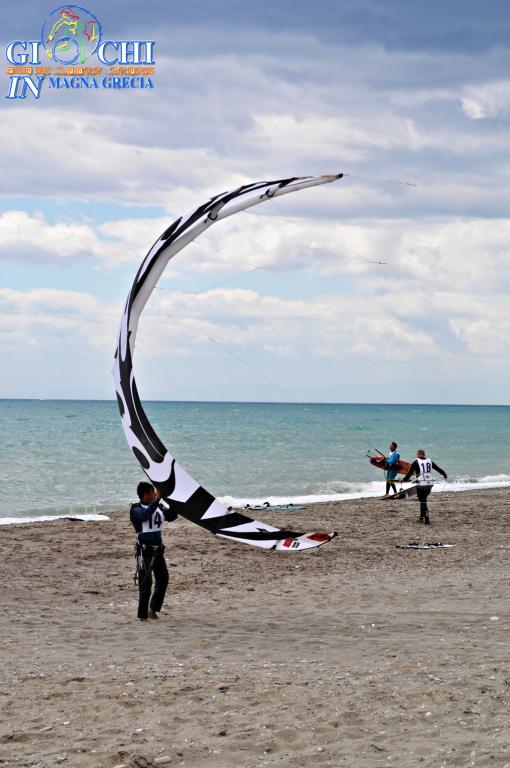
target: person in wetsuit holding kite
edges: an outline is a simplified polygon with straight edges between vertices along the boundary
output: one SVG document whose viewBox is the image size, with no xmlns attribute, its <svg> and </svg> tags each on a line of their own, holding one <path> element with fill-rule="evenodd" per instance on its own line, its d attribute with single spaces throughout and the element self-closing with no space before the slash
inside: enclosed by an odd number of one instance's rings
<svg viewBox="0 0 510 768">
<path fill-rule="evenodd" d="M 130 511 L 130 519 L 137 534 L 136 554 L 137 558 L 137 574 L 139 591 L 138 614 L 139 620 L 157 619 L 163 604 L 169 579 L 168 570 L 164 555 L 165 548 L 162 541 L 162 529 L 165 522 L 172 522 L 178 517 L 177 513 L 159 503 L 161 496 L 151 483 L 141 481 L 136 488 L 140 501 L 132 505 Z M 154 591 L 151 598 L 153 573 L 155 584 Z"/>
<path fill-rule="evenodd" d="M 409 481 L 413 474 L 416 476 L 417 490 L 417 495 L 420 502 L 420 517 L 419 521 L 425 524 L 430 524 L 427 503 L 427 498 L 432 490 L 433 484 L 431 473 L 433 469 L 443 476 L 446 481 L 447 475 L 445 471 L 433 462 L 425 453 L 424 449 L 418 449 L 416 453 L 416 458 L 406 475 L 401 481 L 403 483 Z"/>
</svg>

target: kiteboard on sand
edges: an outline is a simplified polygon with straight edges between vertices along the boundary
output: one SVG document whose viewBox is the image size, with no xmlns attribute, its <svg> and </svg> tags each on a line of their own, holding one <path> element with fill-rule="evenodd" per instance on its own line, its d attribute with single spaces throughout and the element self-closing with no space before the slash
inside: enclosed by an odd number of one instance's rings
<svg viewBox="0 0 510 768">
<path fill-rule="evenodd" d="M 379 498 L 386 500 L 399 500 L 411 497 L 417 495 L 417 491 L 418 485 L 413 485 L 406 489 L 402 489 L 394 494 L 384 496 Z"/>
<path fill-rule="evenodd" d="M 293 503 L 277 505 L 272 505 L 268 502 L 265 502 L 261 505 L 254 505 L 246 504 L 243 509 L 260 510 L 285 510 L 290 511 L 307 509 L 303 506 L 295 506 Z"/>
<path fill-rule="evenodd" d="M 126 301 L 121 321 L 113 371 L 117 400 L 125 436 L 132 453 L 151 482 L 159 490 L 161 497 L 175 512 L 220 538 L 283 552 L 306 550 L 322 546 L 335 538 L 337 532 L 301 532 L 272 526 L 234 510 L 230 510 L 196 481 L 179 465 L 160 439 L 143 408 L 136 384 L 133 367 L 137 330 L 141 314 L 168 262 L 180 251 L 216 223 L 236 213 L 285 194 L 339 180 L 344 175 L 340 173 L 331 175 L 263 181 L 243 185 L 234 190 L 213 196 L 189 213 L 176 219 L 155 242 L 139 268 Z"/>
<path fill-rule="evenodd" d="M 395 545 L 401 549 L 421 549 L 419 550 L 427 549 L 452 548 L 456 546 L 455 544 L 444 543 L 440 542 L 428 542 L 430 543 L 422 542 L 411 541 L 407 544 L 403 545 Z"/>
</svg>

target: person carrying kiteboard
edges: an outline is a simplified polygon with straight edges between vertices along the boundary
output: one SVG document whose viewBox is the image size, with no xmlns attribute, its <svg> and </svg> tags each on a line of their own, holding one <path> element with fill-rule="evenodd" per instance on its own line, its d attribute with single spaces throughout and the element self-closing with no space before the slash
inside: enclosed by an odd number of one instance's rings
<svg viewBox="0 0 510 768">
<path fill-rule="evenodd" d="M 443 476 L 446 481 L 447 475 L 445 471 L 433 462 L 431 458 L 427 457 L 423 449 L 418 449 L 416 453 L 416 458 L 411 465 L 410 469 L 400 482 L 408 482 L 413 475 L 416 475 L 417 491 L 417 495 L 420 502 L 420 515 L 419 522 L 426 524 L 430 524 L 427 502 L 427 498 L 431 492 L 433 484 L 431 471 L 434 470 Z"/>
<path fill-rule="evenodd" d="M 164 523 L 174 521 L 178 516 L 176 512 L 160 504 L 161 495 L 150 482 L 140 482 L 137 487 L 137 491 L 140 501 L 131 505 L 130 512 L 130 519 L 137 534 L 136 554 L 137 566 L 135 581 L 138 580 L 139 593 L 138 612 L 138 619 L 143 621 L 149 619 L 158 619 L 158 613 L 162 608 L 169 580 L 168 570 L 164 555 L 165 548 L 162 541 L 162 530 Z M 151 598 L 153 575 L 155 583 L 154 591 Z"/>
<path fill-rule="evenodd" d="M 388 496 L 391 487 L 395 495 L 397 492 L 395 481 L 398 473 L 396 466 L 400 459 L 400 455 L 397 451 L 397 443 L 393 441 L 389 446 L 389 455 L 386 459 L 385 464 L 386 488 L 385 495 Z"/>
</svg>

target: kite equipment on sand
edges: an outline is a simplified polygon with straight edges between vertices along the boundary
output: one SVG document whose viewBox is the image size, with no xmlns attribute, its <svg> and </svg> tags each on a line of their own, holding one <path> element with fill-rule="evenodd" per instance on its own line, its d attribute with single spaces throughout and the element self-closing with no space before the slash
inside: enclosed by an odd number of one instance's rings
<svg viewBox="0 0 510 768">
<path fill-rule="evenodd" d="M 268 502 L 264 502 L 263 504 L 259 505 L 254 505 L 246 504 L 243 509 L 252 510 L 285 510 L 289 511 L 302 510 L 307 508 L 303 506 L 296 506 L 291 503 L 288 504 L 272 505 Z"/>
<path fill-rule="evenodd" d="M 314 532 L 306 533 L 280 529 L 252 519 L 236 511 L 231 511 L 190 476 L 176 461 L 163 444 L 150 423 L 141 403 L 133 372 L 133 359 L 138 322 L 142 312 L 169 260 L 216 222 L 245 209 L 279 196 L 341 179 L 342 174 L 313 177 L 291 178 L 282 180 L 255 182 L 212 197 L 190 213 L 175 220 L 153 245 L 139 268 L 126 301 L 121 323 L 113 371 L 118 404 L 125 436 L 134 455 L 150 480 L 161 493 L 162 498 L 179 514 L 219 537 L 278 551 L 299 551 L 318 547 L 330 541 L 336 536 L 335 532 Z"/>
<path fill-rule="evenodd" d="M 428 549 L 452 548 L 457 545 L 453 544 L 438 542 L 423 543 L 412 541 L 407 544 L 403 545 L 395 545 L 401 549 L 421 549 L 419 550 Z"/>
<path fill-rule="evenodd" d="M 413 497 L 417 495 L 417 491 L 418 485 L 413 485 L 408 488 L 399 490 L 396 494 L 388 495 L 379 498 L 386 500 L 400 500 Z"/>
</svg>

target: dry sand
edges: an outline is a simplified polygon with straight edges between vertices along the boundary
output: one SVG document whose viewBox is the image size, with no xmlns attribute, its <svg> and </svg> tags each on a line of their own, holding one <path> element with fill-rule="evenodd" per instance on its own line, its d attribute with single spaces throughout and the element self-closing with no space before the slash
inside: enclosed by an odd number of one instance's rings
<svg viewBox="0 0 510 768">
<path fill-rule="evenodd" d="M 1 527 L 3 606 L 1 616 L 0 765 L 147 768 L 164 764 L 213 768 L 271 766 L 357 768 L 439 766 L 510 766 L 509 603 L 510 491 L 504 490 L 431 495 L 431 526 L 418 525 L 416 501 L 360 500 L 311 506 L 304 511 L 259 513 L 268 522 L 307 529 L 339 530 L 339 539 L 309 554 L 275 554 L 219 540 L 181 519 L 166 529 L 171 583 L 160 621 L 136 621 L 137 592 L 133 585 L 132 531 L 126 511 L 112 513 L 110 522 L 58 522 Z M 418 551 L 396 548 L 412 539 L 456 543 L 456 548 Z"/>
</svg>

